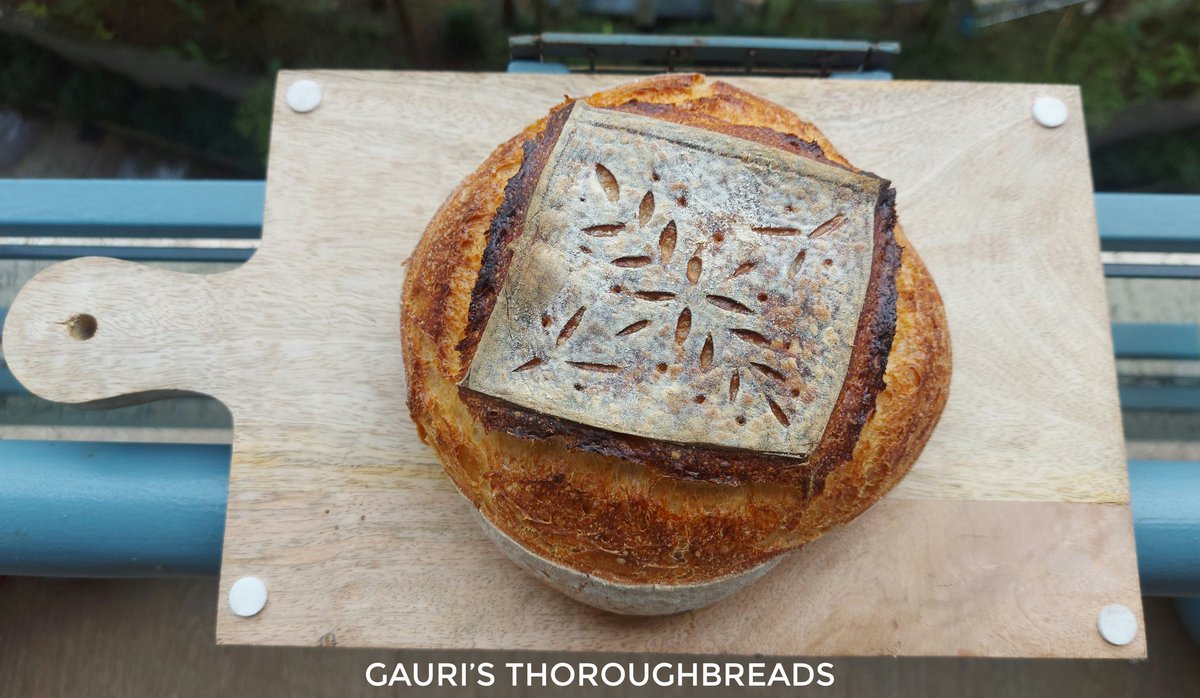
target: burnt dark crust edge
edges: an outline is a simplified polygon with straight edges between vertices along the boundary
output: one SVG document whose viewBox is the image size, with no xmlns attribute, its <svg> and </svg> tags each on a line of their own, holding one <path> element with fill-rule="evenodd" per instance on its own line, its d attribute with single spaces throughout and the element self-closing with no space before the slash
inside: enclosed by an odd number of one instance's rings
<svg viewBox="0 0 1200 698">
<path fill-rule="evenodd" d="M 469 366 L 495 304 L 512 258 L 511 246 L 523 229 L 529 203 L 550 154 L 553 150 L 564 125 L 572 112 L 575 102 L 571 101 L 554 109 L 549 116 L 546 128 L 539 135 L 523 143 L 523 157 L 521 166 L 505 186 L 505 196 L 487 231 L 487 243 L 482 255 L 480 270 L 472 295 L 465 336 L 456 347 L 462 356 L 462 366 Z"/>
<path fill-rule="evenodd" d="M 568 448 L 587 451 L 650 465 L 682 479 L 734 484 L 752 480 L 774 480 L 780 477 L 793 478 L 798 470 L 809 470 L 806 460 L 783 454 L 768 454 L 749 450 L 665 441 L 616 432 L 544 414 L 502 399 L 480 393 L 464 386 L 459 386 L 460 398 L 488 429 L 496 429 L 524 439 L 560 439 Z M 799 481 L 802 485 L 812 478 L 804 477 Z"/>
<path fill-rule="evenodd" d="M 847 374 L 819 445 L 807 458 L 775 453 L 657 440 L 603 429 L 535 411 L 460 385 L 459 396 L 486 428 L 526 439 L 559 439 L 569 448 L 616 457 L 652 467 L 678 478 L 734 485 L 744 482 L 773 482 L 801 488 L 806 498 L 820 494 L 827 476 L 839 465 L 850 460 L 862 430 L 873 413 L 877 396 L 885 386 L 883 378 L 895 331 L 897 294 L 895 276 L 900 264 L 901 249 L 894 237 L 896 191 L 883 179 L 876 208 L 872 266 Z M 465 337 L 458 345 L 464 367 L 469 366 L 511 262 L 511 246 L 522 231 L 530 198 L 575 102 L 571 102 L 552 111 L 545 130 L 523 145 L 524 158 L 518 172 L 507 182 L 504 199 L 489 228 L 479 276 L 473 292 Z M 740 126 L 668 105 L 632 101 L 612 109 L 703 128 L 779 148 L 847 170 L 855 170 L 827 159 L 818 144 L 767 128 Z"/>
<path fill-rule="evenodd" d="M 826 477 L 839 465 L 851 459 L 863 429 L 874 412 L 876 399 L 886 386 L 884 378 L 895 333 L 898 296 L 896 277 L 901 263 L 902 249 L 894 237 L 896 191 L 884 180 L 875 211 L 875 231 L 871 274 L 857 328 L 846 379 L 817 448 L 810 456 L 810 463 L 815 466 L 810 475 L 807 491 L 820 492 Z"/>
</svg>

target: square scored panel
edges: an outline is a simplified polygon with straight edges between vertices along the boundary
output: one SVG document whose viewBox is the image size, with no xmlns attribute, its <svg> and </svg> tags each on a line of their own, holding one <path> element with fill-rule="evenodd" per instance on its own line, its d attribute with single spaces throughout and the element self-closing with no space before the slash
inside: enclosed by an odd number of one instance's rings
<svg viewBox="0 0 1200 698">
<path fill-rule="evenodd" d="M 514 245 L 512 260 L 464 385 L 473 390 L 542 413 L 610 431 L 660 440 L 749 449 L 803 459 L 823 434 L 846 375 L 871 270 L 878 210 L 888 182 L 820 160 L 721 133 L 578 104 L 571 112 L 533 190 L 523 234 Z"/>
</svg>

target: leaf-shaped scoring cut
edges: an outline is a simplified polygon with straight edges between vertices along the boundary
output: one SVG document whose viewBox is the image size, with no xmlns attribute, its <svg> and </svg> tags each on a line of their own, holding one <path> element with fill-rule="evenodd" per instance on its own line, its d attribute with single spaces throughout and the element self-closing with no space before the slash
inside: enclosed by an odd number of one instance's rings
<svg viewBox="0 0 1200 698">
<path fill-rule="evenodd" d="M 636 268 L 645 266 L 650 264 L 652 260 L 647 256 L 627 256 L 614 259 L 612 262 L 615 266 L 627 268 Z"/>
<path fill-rule="evenodd" d="M 798 235 L 802 232 L 798 228 L 783 226 L 759 226 L 750 228 L 755 232 L 766 235 L 781 236 L 793 236 Z"/>
<path fill-rule="evenodd" d="M 615 373 L 620 371 L 620 367 L 615 365 L 587 362 L 567 361 L 566 363 L 577 368 L 584 370 L 609 373 Z"/>
<path fill-rule="evenodd" d="M 748 260 L 741 263 L 728 278 L 731 279 L 735 278 L 752 270 L 756 266 L 755 262 Z"/>
<path fill-rule="evenodd" d="M 839 213 L 829 220 L 817 227 L 813 232 L 809 234 L 809 238 L 818 238 L 841 227 L 846 218 L 843 213 Z"/>
<path fill-rule="evenodd" d="M 640 203 L 639 208 L 639 224 L 644 227 L 653 215 L 655 207 L 655 200 L 652 192 L 647 191 Z"/>
<path fill-rule="evenodd" d="M 772 398 L 764 394 L 764 397 L 777 421 L 783 426 L 786 427 L 790 425 L 790 421 L 785 412 Z"/>
<path fill-rule="evenodd" d="M 793 279 L 798 275 L 806 257 L 806 250 L 800 250 L 790 265 L 787 274 L 789 280 Z"/>
<path fill-rule="evenodd" d="M 713 341 L 711 333 L 709 333 L 703 346 L 701 352 L 699 362 L 701 370 L 706 370 L 710 368 L 712 364 L 714 349 Z"/>
<path fill-rule="evenodd" d="M 744 341 L 763 347 L 770 347 L 770 341 L 761 334 L 753 330 L 742 328 L 730 328 L 729 331 L 736 336 Z"/>
<path fill-rule="evenodd" d="M 675 220 L 669 221 L 660 234 L 659 241 L 659 246 L 661 261 L 664 266 L 669 263 L 676 246 L 677 238 L 677 230 Z"/>
<path fill-rule="evenodd" d="M 701 249 L 697 249 L 696 253 L 689 259 L 687 270 L 687 277 L 690 282 L 694 284 L 698 282 L 702 272 L 703 262 L 701 256 Z"/>
<path fill-rule="evenodd" d="M 676 325 L 675 340 L 677 344 L 682 345 L 690 332 L 692 321 L 692 317 L 690 308 L 685 307 L 679 316 Z"/>
<path fill-rule="evenodd" d="M 579 308 L 568 320 L 561 329 L 556 341 L 556 345 L 560 346 L 566 342 L 575 331 L 579 324 L 586 309 L 586 306 Z"/>
<path fill-rule="evenodd" d="M 607 197 L 610 202 L 616 202 L 620 194 L 620 186 L 618 181 L 609 169 L 602 164 L 597 163 L 595 167 L 596 176 Z"/>
<path fill-rule="evenodd" d="M 609 223 L 607 224 L 598 224 L 583 228 L 583 233 L 596 237 L 613 237 L 626 228 L 624 223 Z"/>
<path fill-rule="evenodd" d="M 543 359 L 539 357 L 534 357 L 514 369 L 513 372 L 520 372 L 532 369 L 544 363 Z"/>
<path fill-rule="evenodd" d="M 751 314 L 754 312 L 747 306 L 734 299 L 725 296 L 715 295 L 707 295 L 706 300 L 711 304 L 721 309 L 742 314 Z"/>
<path fill-rule="evenodd" d="M 757 362 L 750 362 L 750 366 L 757 370 L 765 376 L 781 384 L 784 384 L 786 380 L 782 372 L 768 365 Z"/>
<path fill-rule="evenodd" d="M 651 324 L 651 321 L 647 319 L 643 319 L 630 324 L 618 332 L 616 336 L 626 336 L 637 332 L 645 328 Z"/>
</svg>

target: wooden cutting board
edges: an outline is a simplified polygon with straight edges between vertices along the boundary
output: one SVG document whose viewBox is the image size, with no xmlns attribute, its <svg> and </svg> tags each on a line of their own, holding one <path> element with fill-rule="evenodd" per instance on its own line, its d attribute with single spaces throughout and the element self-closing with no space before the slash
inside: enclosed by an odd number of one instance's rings
<svg viewBox="0 0 1200 698">
<path fill-rule="evenodd" d="M 32 391 L 54 400 L 79 403 L 132 395 L 153 398 L 187 390 L 216 396 L 230 408 L 236 424 L 216 639 L 221 643 L 649 651 L 700 653 L 958 655 L 1133 658 L 1145 656 L 1144 634 L 1123 648 L 1106 644 L 1097 633 L 1097 615 L 1105 604 L 1124 604 L 1141 618 L 1122 434 L 1079 90 L 1071 86 L 737 78 L 728 81 L 782 104 L 816 124 L 854 164 L 894 180 L 904 227 L 928 263 L 945 299 L 955 352 L 950 404 L 920 461 L 897 490 L 853 523 L 798 552 L 750 589 L 703 611 L 651 619 L 608 616 L 563 597 L 521 572 L 488 542 L 408 418 L 399 340 L 399 302 L 405 260 L 437 206 L 488 153 L 567 95 L 584 95 L 623 81 L 618 76 L 341 72 L 281 72 L 275 106 L 262 247 L 246 266 L 220 275 L 187 275 L 91 257 L 55 265 L 31 281 L 10 309 L 4 343 L 11 369 Z M 252 619 L 234 616 L 225 597 L 234 581 L 248 574 L 264 579 L 271 595 L 264 610 Z M 299 78 L 317 80 L 324 92 L 320 107 L 305 115 L 288 109 L 283 93 Z M 1030 107 L 1039 95 L 1057 96 L 1070 108 L 1066 124 L 1053 130 L 1034 123 Z M 83 313 L 96 318 L 94 337 L 74 322 Z"/>
</svg>

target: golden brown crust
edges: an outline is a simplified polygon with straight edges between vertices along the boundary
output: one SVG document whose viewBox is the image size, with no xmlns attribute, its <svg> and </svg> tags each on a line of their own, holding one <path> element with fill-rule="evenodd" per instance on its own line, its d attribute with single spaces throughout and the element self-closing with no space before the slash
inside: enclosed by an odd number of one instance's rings
<svg viewBox="0 0 1200 698">
<path fill-rule="evenodd" d="M 900 251 L 893 234 L 895 192 L 884 179 L 875 212 L 873 258 L 866 299 L 859 317 L 852 357 L 836 403 L 816 451 L 798 457 L 743 449 L 651 439 L 604 429 L 543 413 L 460 386 L 460 397 L 488 430 L 499 430 L 523 438 L 542 439 L 556 437 L 570 448 L 612 456 L 658 468 L 677 478 L 734 485 L 751 481 L 787 484 L 802 488 L 807 497 L 820 493 L 829 472 L 852 457 L 854 447 L 883 387 L 883 375 L 894 332 L 896 312 L 895 273 L 900 261 Z M 523 165 L 506 185 L 504 199 L 490 226 L 469 313 L 466 335 L 459 345 L 464 373 L 471 361 L 510 265 L 513 246 L 524 228 L 525 217 L 534 189 L 574 104 L 570 102 L 553 109 L 542 132 L 523 144 Z M 853 169 L 827 159 L 818 144 L 766 128 L 733 124 L 675 105 L 633 101 L 611 109 L 704 129 L 769 146 L 845 169 Z"/>
<path fill-rule="evenodd" d="M 805 487 L 766 481 L 732 485 L 688 481 L 624 459 L 570 450 L 557 439 L 531 441 L 484 429 L 459 397 L 456 384 L 466 369 L 457 347 L 466 335 L 470 305 L 491 221 L 503 202 L 505 185 L 523 163 L 522 144 L 545 129 L 545 118 L 500 147 L 449 197 L 432 221 L 411 260 L 404 288 L 403 346 L 409 382 L 409 405 L 420 434 L 438 453 L 455 484 L 499 528 L 534 553 L 569 567 L 623 583 L 696 583 L 739 571 L 811 540 L 829 528 L 852 519 L 890 489 L 908 471 L 939 417 L 949 387 L 950 347 L 942 305 L 929 274 L 897 225 L 895 238 L 904 249 L 896 279 L 896 332 L 873 416 L 864 425 L 850 461 L 830 471 L 821 494 L 806 498 Z M 708 83 L 698 76 L 674 75 L 635 82 L 584 99 L 591 106 L 614 107 L 629 103 L 666 104 L 735 126 L 768 129 L 816 143 L 829 160 L 850 166 L 815 128 L 784 109 L 720 82 Z"/>
</svg>

